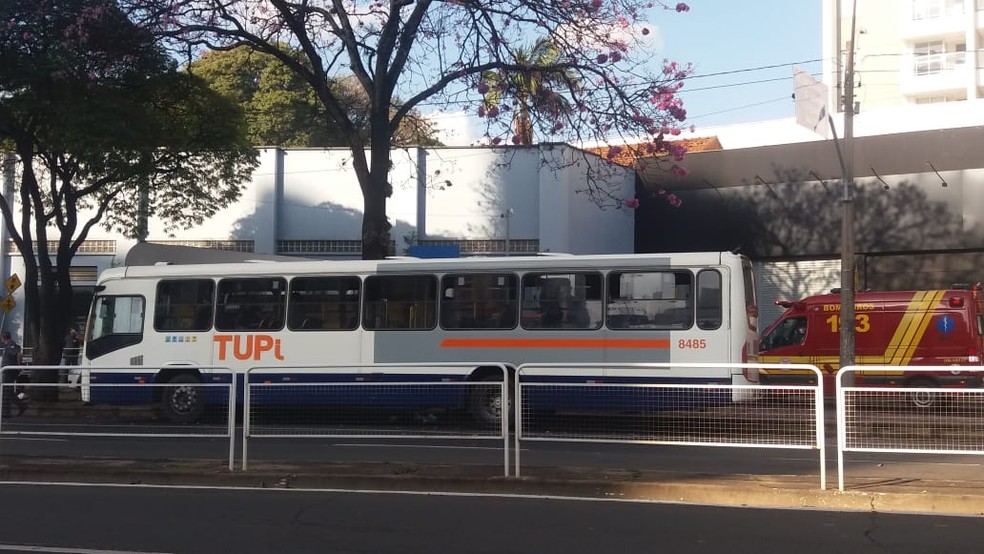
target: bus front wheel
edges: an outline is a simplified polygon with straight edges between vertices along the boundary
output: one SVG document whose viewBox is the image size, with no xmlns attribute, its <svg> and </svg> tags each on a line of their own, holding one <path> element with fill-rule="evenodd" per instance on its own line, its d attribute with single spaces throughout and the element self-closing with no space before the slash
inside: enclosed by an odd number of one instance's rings
<svg viewBox="0 0 984 554">
<path fill-rule="evenodd" d="M 205 405 L 204 392 L 200 381 L 196 376 L 186 373 L 180 373 L 167 380 L 162 395 L 162 406 L 167 418 L 176 423 L 194 423 L 200 418 L 204 411 Z"/>
</svg>

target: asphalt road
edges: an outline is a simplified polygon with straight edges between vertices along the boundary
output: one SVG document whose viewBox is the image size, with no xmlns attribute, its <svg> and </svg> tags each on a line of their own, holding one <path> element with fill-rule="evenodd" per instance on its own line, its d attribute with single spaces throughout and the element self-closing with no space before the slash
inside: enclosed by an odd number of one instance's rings
<svg viewBox="0 0 984 554">
<path fill-rule="evenodd" d="M 433 553 L 437 552 L 597 554 L 601 552 L 776 553 L 818 554 L 841 553 L 934 553 L 979 551 L 984 532 L 978 518 L 795 510 L 791 511 L 540 498 L 275 490 L 235 490 L 2 484 L 0 490 L 5 508 L 0 523 L 0 551 L 60 552 L 64 551 L 210 553 Z"/>
<path fill-rule="evenodd" d="M 603 469 L 685 471 L 713 475 L 802 475 L 819 480 L 819 452 L 809 449 L 728 448 L 693 446 L 535 441 L 523 441 L 520 453 L 523 468 L 573 467 Z M 449 464 L 489 466 L 490 476 L 502 475 L 504 460 L 502 439 L 458 440 L 408 437 L 386 439 L 348 438 L 252 438 L 248 455 L 250 461 L 309 461 L 346 463 Z M 187 459 L 227 460 L 230 454 L 229 439 L 215 436 L 183 437 L 139 437 L 132 434 L 161 431 L 159 426 L 128 425 L 117 430 L 125 436 L 71 436 L 43 434 L 66 429 L 61 423 L 50 425 L 15 422 L 4 427 L 6 433 L 22 428 L 40 434 L 24 435 L 4 435 L 0 440 L 0 454 L 8 456 L 85 457 L 150 460 Z M 899 479 L 931 479 L 972 482 L 982 481 L 982 461 L 975 456 L 917 454 L 849 453 L 845 457 L 846 473 L 850 478 Z M 827 462 L 828 482 L 836 481 L 836 446 L 832 439 L 828 441 Z M 72 425 L 71 432 L 98 433 L 115 431 L 104 424 L 80 424 Z M 242 455 L 241 430 L 236 430 L 233 454 L 239 467 Z M 214 432 L 224 431 L 215 426 Z"/>
</svg>

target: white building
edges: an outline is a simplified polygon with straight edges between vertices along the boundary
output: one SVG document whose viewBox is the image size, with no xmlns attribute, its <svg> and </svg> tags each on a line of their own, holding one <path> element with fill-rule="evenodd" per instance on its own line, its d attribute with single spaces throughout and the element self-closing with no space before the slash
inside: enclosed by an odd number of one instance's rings
<svg viewBox="0 0 984 554">
<path fill-rule="evenodd" d="M 531 147 L 410 148 L 393 150 L 391 177 L 394 192 L 387 205 L 395 256 L 405 254 L 409 245 L 455 245 L 463 255 L 513 255 L 546 252 L 582 254 L 634 252 L 634 210 L 616 207 L 635 196 L 635 173 L 631 169 L 610 164 L 596 155 L 564 145 L 547 144 Z M 351 166 L 351 155 L 347 149 L 267 149 L 261 150 L 261 163 L 237 202 L 208 219 L 207 223 L 169 238 L 160 222 L 150 220 L 148 242 L 217 248 L 257 255 L 282 255 L 315 258 L 346 258 L 361 257 L 362 195 Z M 72 271 L 77 300 L 74 313 L 83 318 L 98 272 L 123 262 L 134 241 L 96 227 L 73 262 Z M 23 289 L 13 294 L 17 307 L 4 318 L 3 328 L 21 332 L 22 326 Z M 609 198 L 609 207 L 600 208 L 586 191 L 588 173 Z M 10 250 L 5 275 L 25 275 L 19 253 L 4 239 Z"/>
<path fill-rule="evenodd" d="M 984 75 L 981 62 L 981 49 L 984 45 L 984 0 L 857 0 L 856 33 L 854 41 L 857 92 L 855 105 L 861 112 L 908 104 L 927 104 L 972 101 L 984 98 Z M 850 39 L 853 0 L 823 0 L 823 37 L 824 81 L 829 84 L 830 97 L 828 105 L 837 107 L 844 92 L 842 81 Z"/>
</svg>

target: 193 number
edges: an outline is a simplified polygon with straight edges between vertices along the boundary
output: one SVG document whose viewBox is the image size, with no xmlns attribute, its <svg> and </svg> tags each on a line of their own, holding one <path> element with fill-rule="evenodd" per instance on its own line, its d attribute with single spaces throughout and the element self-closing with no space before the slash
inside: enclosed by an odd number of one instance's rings
<svg viewBox="0 0 984 554">
<path fill-rule="evenodd" d="M 871 328 L 870 318 L 868 314 L 857 314 L 855 317 L 855 332 L 862 333 L 868 332 Z M 839 331 L 840 321 L 839 315 L 832 315 L 825 320 L 828 325 L 830 325 L 830 330 L 835 333 Z"/>
<path fill-rule="evenodd" d="M 706 339 L 679 339 L 678 344 L 678 349 L 704 349 L 707 347 L 707 343 Z"/>
</svg>

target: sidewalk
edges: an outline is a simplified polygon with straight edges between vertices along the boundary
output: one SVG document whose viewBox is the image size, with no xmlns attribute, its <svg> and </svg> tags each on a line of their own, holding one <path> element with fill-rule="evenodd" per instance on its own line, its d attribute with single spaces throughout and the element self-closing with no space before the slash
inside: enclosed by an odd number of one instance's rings
<svg viewBox="0 0 984 554">
<path fill-rule="evenodd" d="M 501 466 L 424 465 L 383 463 L 353 464 L 306 462 L 250 462 L 249 471 L 229 472 L 223 460 L 164 460 L 146 461 L 100 458 L 52 458 L 0 456 L 0 481 L 27 481 L 268 488 L 421 491 L 474 494 L 508 494 L 670 502 L 768 508 L 806 508 L 835 510 L 984 515 L 984 481 L 974 483 L 918 480 L 853 482 L 852 491 L 838 492 L 834 481 L 826 492 L 818 489 L 815 476 L 712 475 L 673 471 L 657 472 L 538 467 L 525 469 L 523 478 L 489 477 L 501 473 Z"/>
<path fill-rule="evenodd" d="M 522 478 L 503 478 L 501 465 L 450 465 L 395 463 L 272 462 L 250 460 L 248 471 L 229 472 L 226 460 L 136 460 L 113 458 L 61 458 L 5 455 L 0 449 L 0 481 L 68 482 L 270 488 L 392 490 L 484 494 L 512 494 L 671 502 L 769 508 L 803 508 L 889 512 L 917 512 L 963 515 L 984 515 L 984 476 L 978 481 L 952 481 L 937 479 L 891 479 L 852 477 L 848 491 L 837 491 L 837 474 L 828 472 L 828 490 L 820 490 L 817 475 L 713 474 L 682 470 L 659 471 L 533 466 L 523 468 Z M 155 417 L 146 407 L 128 406 L 84 407 L 79 403 L 61 402 L 52 404 L 33 403 L 25 415 L 56 415 L 80 420 L 108 417 L 118 421 L 140 421 Z"/>
</svg>

